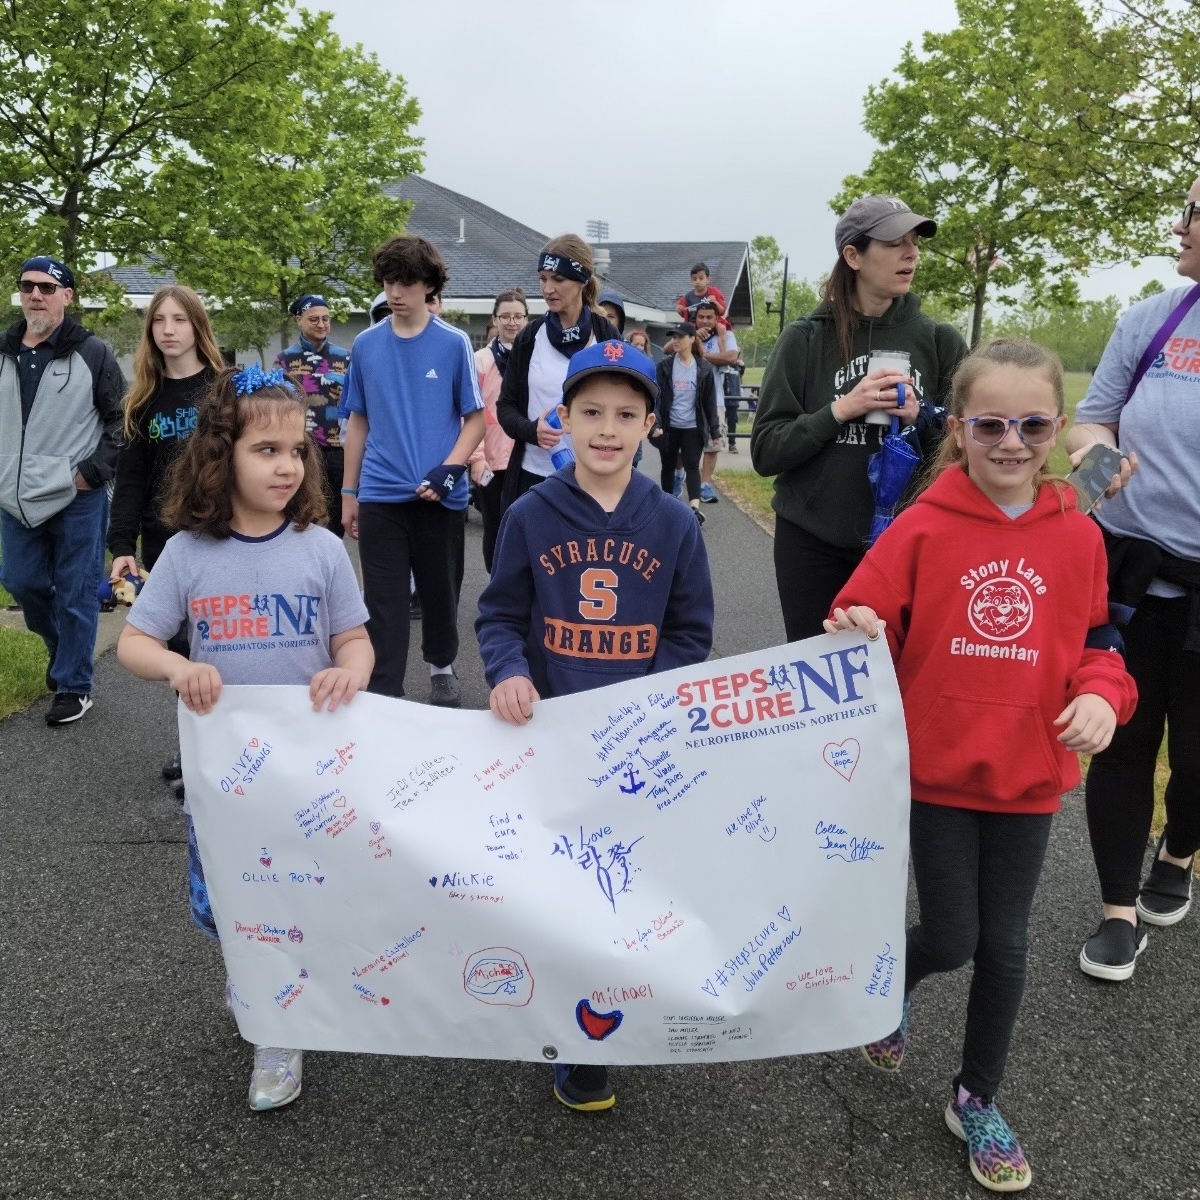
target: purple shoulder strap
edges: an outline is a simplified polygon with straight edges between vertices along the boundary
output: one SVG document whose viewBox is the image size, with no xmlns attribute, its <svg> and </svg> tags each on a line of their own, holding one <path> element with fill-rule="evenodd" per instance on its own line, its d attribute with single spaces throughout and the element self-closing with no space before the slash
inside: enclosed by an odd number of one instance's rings
<svg viewBox="0 0 1200 1200">
<path fill-rule="evenodd" d="M 1155 334 L 1140 360 L 1134 372 L 1125 397 L 1124 404 L 1129 402 L 1145 374 L 1163 349 L 1166 343 L 1187 313 L 1200 299 L 1200 282 L 1188 291 Z"/>
</svg>

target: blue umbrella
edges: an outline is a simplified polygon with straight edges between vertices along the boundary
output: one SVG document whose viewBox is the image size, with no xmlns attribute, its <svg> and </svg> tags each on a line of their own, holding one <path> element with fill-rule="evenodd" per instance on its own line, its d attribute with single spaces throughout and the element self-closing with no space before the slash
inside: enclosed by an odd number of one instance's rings
<svg viewBox="0 0 1200 1200">
<path fill-rule="evenodd" d="M 882 438 L 880 450 L 868 459 L 867 473 L 875 501 L 875 510 L 867 542 L 868 549 L 894 520 L 896 508 L 920 461 L 920 455 L 899 432 L 899 419 L 892 416 L 890 431 Z"/>
</svg>

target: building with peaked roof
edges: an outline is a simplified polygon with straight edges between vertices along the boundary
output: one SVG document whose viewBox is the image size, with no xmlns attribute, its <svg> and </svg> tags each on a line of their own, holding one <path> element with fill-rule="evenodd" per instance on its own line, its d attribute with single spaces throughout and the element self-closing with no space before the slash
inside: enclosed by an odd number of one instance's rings
<svg viewBox="0 0 1200 1200">
<path fill-rule="evenodd" d="M 406 232 L 426 238 L 439 248 L 447 263 L 450 279 L 442 301 L 447 312 L 462 314 L 475 345 L 482 345 L 496 294 L 508 287 L 522 287 L 527 294 L 531 313 L 546 311 L 539 292 L 536 268 L 538 254 L 549 237 L 484 204 L 420 176 L 411 176 L 384 187 L 386 194 L 413 202 Z M 656 342 L 677 320 L 674 301 L 690 288 L 689 269 L 701 260 L 709 266 L 713 283 L 727 298 L 730 320 L 736 325 L 754 324 L 748 243 L 742 242 L 695 242 L 691 243 L 605 243 L 592 246 L 604 287 L 618 292 L 626 303 L 626 331 L 645 327 Z M 157 287 L 174 281 L 174 275 L 149 261 L 137 266 L 110 268 L 109 275 L 124 287 L 128 301 L 136 308 L 144 308 Z M 367 314 L 358 312 L 331 333 L 332 340 L 346 344 L 367 324 Z"/>
</svg>

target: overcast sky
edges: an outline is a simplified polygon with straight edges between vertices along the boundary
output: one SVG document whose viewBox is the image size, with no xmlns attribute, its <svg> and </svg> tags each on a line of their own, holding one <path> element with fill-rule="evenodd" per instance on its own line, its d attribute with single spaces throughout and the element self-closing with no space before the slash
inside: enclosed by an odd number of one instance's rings
<svg viewBox="0 0 1200 1200">
<path fill-rule="evenodd" d="M 861 127 L 861 97 L 895 67 L 905 42 L 955 25 L 954 0 L 858 0 L 843 4 L 810 0 L 593 0 L 586 4 L 557 0 L 432 0 L 308 0 L 309 6 L 332 10 L 339 35 L 375 51 L 386 68 L 402 76 L 424 111 L 417 131 L 425 140 L 425 174 L 433 181 L 484 202 L 548 235 L 583 230 L 588 218 L 608 220 L 611 241 L 746 240 L 771 233 L 790 256 L 792 273 L 814 279 L 826 273 L 834 260 L 832 198 L 846 175 L 865 168 L 873 145 Z M 1156 260 L 1136 271 L 1125 266 L 1098 272 L 1083 286 L 1086 298 L 1115 294 L 1125 300 L 1151 277 L 1173 287 L 1178 281 L 1170 261 Z"/>
</svg>

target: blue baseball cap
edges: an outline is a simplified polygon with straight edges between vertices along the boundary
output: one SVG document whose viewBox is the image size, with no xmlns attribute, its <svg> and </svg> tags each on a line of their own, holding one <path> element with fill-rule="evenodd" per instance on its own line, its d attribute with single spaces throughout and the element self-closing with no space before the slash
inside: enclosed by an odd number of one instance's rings
<svg viewBox="0 0 1200 1200">
<path fill-rule="evenodd" d="M 653 403 L 658 399 L 656 367 L 651 359 L 635 347 L 622 341 L 608 340 L 588 347 L 572 356 L 563 386 L 564 400 L 584 379 L 599 374 L 618 374 L 626 377 L 647 394 Z"/>
<path fill-rule="evenodd" d="M 48 274 L 57 281 L 60 286 L 73 289 L 75 285 L 73 273 L 66 264 L 49 256 L 42 255 L 30 258 L 23 263 L 20 270 L 21 275 L 28 271 L 36 271 Z"/>
</svg>

